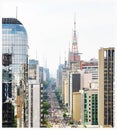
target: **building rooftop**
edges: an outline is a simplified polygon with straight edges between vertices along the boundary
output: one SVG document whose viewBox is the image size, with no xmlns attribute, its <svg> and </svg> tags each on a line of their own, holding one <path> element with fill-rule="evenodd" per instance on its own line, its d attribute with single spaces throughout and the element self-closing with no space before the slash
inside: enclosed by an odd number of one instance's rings
<svg viewBox="0 0 117 130">
<path fill-rule="evenodd" d="M 15 18 L 2 18 L 2 24 L 21 24 L 22 26 L 22 23 Z"/>
</svg>

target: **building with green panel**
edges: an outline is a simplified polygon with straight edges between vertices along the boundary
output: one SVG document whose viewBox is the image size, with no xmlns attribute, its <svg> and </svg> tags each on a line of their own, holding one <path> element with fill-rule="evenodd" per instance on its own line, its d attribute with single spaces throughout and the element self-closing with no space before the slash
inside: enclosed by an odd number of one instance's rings
<svg viewBox="0 0 117 130">
<path fill-rule="evenodd" d="M 85 127 L 87 125 L 98 125 L 98 90 L 96 89 L 88 89 L 84 90 L 84 123 Z"/>
</svg>

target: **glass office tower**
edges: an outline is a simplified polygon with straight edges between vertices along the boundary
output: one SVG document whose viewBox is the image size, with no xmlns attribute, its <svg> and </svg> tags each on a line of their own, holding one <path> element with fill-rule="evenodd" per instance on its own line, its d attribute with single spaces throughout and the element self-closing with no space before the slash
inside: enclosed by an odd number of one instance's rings
<svg viewBox="0 0 117 130">
<path fill-rule="evenodd" d="M 27 33 L 22 23 L 21 22 L 14 18 L 2 18 L 2 110 L 2 126 L 5 127 L 28 127 L 28 43 Z M 10 119 L 8 118 L 11 117 Z"/>
</svg>

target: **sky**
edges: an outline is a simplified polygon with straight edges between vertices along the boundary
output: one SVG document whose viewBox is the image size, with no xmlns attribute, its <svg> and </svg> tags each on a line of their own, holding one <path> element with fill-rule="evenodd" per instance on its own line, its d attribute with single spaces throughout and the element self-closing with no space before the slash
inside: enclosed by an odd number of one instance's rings
<svg viewBox="0 0 117 130">
<path fill-rule="evenodd" d="M 35 59 L 39 60 L 39 65 L 41 66 L 48 67 L 52 76 L 56 76 L 56 71 L 58 67 L 59 63 L 64 63 L 65 57 L 68 59 L 68 53 L 69 45 L 71 49 L 74 23 L 74 13 L 76 16 L 76 26 L 78 46 L 78 50 L 82 53 L 81 58 L 83 60 L 89 60 L 92 58 L 98 58 L 98 51 L 100 47 L 114 47 L 117 42 L 116 35 L 116 19 L 115 21 L 116 15 L 116 0 L 2 0 L 2 17 L 16 17 L 16 6 L 17 8 L 17 19 L 23 24 L 27 31 L 28 36 L 29 54 L 29 59 Z"/>
</svg>

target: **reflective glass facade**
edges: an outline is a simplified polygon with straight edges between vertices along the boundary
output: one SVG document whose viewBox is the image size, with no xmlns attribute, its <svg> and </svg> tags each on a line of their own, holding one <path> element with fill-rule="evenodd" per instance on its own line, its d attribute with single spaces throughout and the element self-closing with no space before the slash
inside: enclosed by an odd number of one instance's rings
<svg viewBox="0 0 117 130">
<path fill-rule="evenodd" d="M 2 70 L 6 72 L 8 72 L 10 69 L 11 75 L 11 88 L 12 94 L 11 101 L 14 107 L 14 116 L 17 116 L 17 127 L 28 127 L 28 117 L 27 119 L 28 113 L 28 73 L 28 42 L 27 33 L 23 25 L 17 19 L 11 18 L 3 18 L 2 21 L 2 53 L 3 57 L 7 54 L 11 55 L 11 64 L 8 64 L 4 59 Z M 4 83 L 6 83 L 10 81 L 6 80 L 6 76 L 8 80 L 8 75 L 6 75 L 3 72 L 2 81 Z M 10 100 L 8 96 L 6 100 Z M 6 62 L 7 65 L 6 66 L 4 62 Z"/>
</svg>

